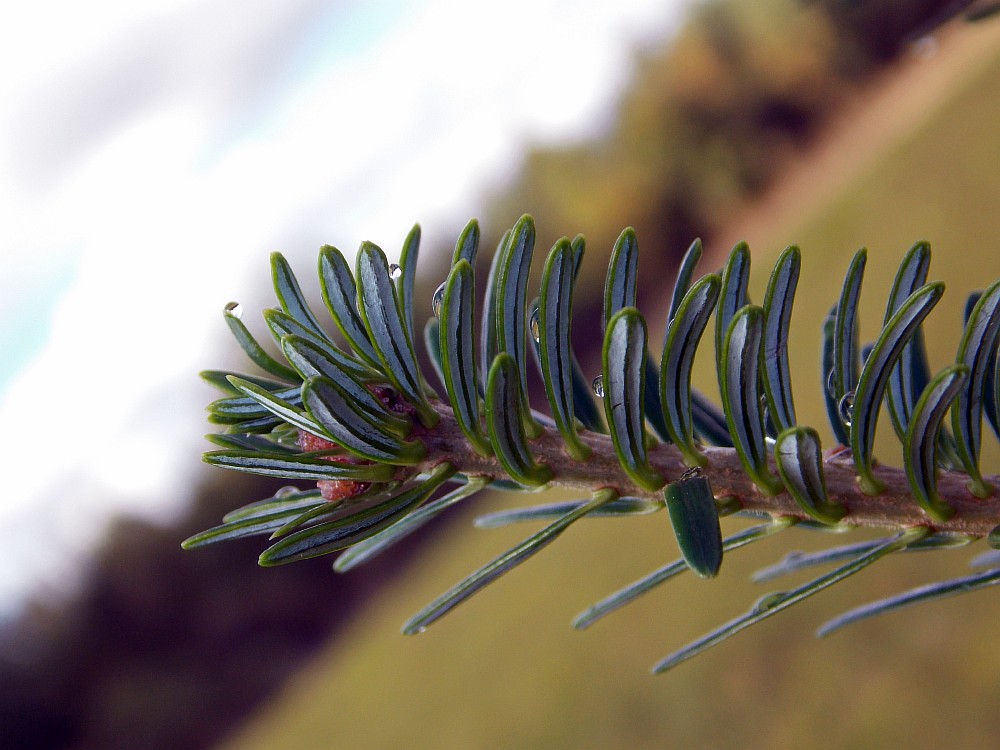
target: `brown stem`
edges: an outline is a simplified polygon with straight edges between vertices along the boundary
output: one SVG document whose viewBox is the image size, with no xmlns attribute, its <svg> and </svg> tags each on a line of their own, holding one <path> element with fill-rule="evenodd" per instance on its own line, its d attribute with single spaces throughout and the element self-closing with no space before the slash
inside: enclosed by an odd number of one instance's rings
<svg viewBox="0 0 1000 750">
<path fill-rule="evenodd" d="M 825 459 L 824 468 L 829 498 L 844 505 L 848 511 L 840 523 L 856 526 L 892 528 L 926 526 L 933 530 L 983 537 L 1000 524 L 1000 496 L 996 493 L 985 499 L 976 498 L 967 487 L 968 476 L 958 472 L 942 472 L 937 480 L 940 497 L 956 510 L 947 522 L 932 521 L 913 499 L 905 472 L 899 468 L 877 465 L 873 472 L 885 485 L 885 490 L 877 496 L 866 495 L 861 491 L 849 454 Z M 593 450 L 587 461 L 575 461 L 566 454 L 562 438 L 554 429 L 546 429 L 539 438 L 530 443 L 536 461 L 548 464 L 555 476 L 548 486 L 578 489 L 589 494 L 600 488 L 612 488 L 621 495 L 662 500 L 662 492 L 644 490 L 633 483 L 619 463 L 609 436 L 584 431 L 580 439 Z M 746 474 L 733 448 L 703 447 L 708 462 L 702 469 L 710 480 L 717 497 L 734 496 L 741 509 L 760 511 L 776 516 L 809 517 L 786 491 L 773 496 L 762 493 Z M 482 457 L 475 452 L 456 423 L 450 407 L 439 402 L 432 402 L 442 419 L 433 429 L 417 428 L 412 436 L 423 441 L 429 450 L 422 468 L 429 468 L 442 462 L 452 463 L 462 473 L 500 479 L 509 477 L 495 457 Z M 671 444 L 659 444 L 649 454 L 650 466 L 669 482 L 677 480 L 688 469 L 679 450 Z M 985 477 L 993 485 L 1000 486 L 1000 476 Z"/>
</svg>

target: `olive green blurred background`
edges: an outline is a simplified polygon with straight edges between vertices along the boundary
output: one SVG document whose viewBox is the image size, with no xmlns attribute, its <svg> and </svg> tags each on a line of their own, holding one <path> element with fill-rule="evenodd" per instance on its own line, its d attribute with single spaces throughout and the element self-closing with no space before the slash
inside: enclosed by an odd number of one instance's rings
<svg viewBox="0 0 1000 750">
<path fill-rule="evenodd" d="M 1000 648 L 995 637 L 1000 601 L 989 591 L 880 618 L 817 642 L 811 633 L 823 620 L 861 602 L 963 572 L 977 548 L 890 559 L 661 677 L 647 673 L 654 661 L 745 609 L 770 588 L 751 585 L 749 573 L 794 549 L 812 549 L 849 540 L 793 530 L 727 557 L 718 580 L 683 576 L 583 633 L 570 629 L 571 616 L 616 588 L 678 556 L 665 516 L 580 522 L 557 542 L 416 638 L 399 635 L 401 622 L 455 581 L 532 532 L 527 526 L 481 532 L 469 526 L 476 514 L 544 498 L 494 494 L 368 567 L 337 577 L 323 558 L 267 571 L 256 567 L 257 540 L 183 553 L 178 542 L 233 507 L 274 491 L 277 483 L 210 473 L 190 516 L 171 529 L 123 520 L 94 564 L 88 589 L 59 609 L 41 602 L 2 635 L 4 680 L 0 680 L 0 737 L 14 738 L 13 747 L 405 748 L 922 747 L 995 748 L 1000 740 Z M 1000 21 L 947 25 L 921 38 L 946 2 L 767 2 L 700 3 L 671 47 L 637 53 L 634 74 L 601 138 L 557 148 L 528 147 L 516 178 L 481 195 L 484 253 L 523 211 L 537 217 L 540 253 L 562 234 L 586 233 L 588 246 L 573 332 L 583 362 L 595 372 L 598 296 L 612 243 L 625 225 L 636 226 L 641 247 L 639 307 L 648 315 L 652 341 L 659 340 L 677 258 L 696 235 L 706 239 L 705 273 L 720 266 L 736 238 L 750 241 L 758 300 L 776 255 L 790 242 L 802 246 L 803 269 L 792 327 L 792 372 L 800 418 L 830 440 L 820 399 L 818 331 L 855 249 L 867 244 L 870 254 L 862 302 L 862 339 L 874 337 L 897 263 L 916 239 L 933 243 L 932 276 L 950 287 L 926 329 L 934 368 L 953 358 L 966 294 L 1000 276 L 997 239 L 1000 235 Z M 421 283 L 428 298 L 445 271 L 426 251 Z M 890 427 L 881 425 L 876 454 L 888 463 L 899 460 Z M 697 373 L 703 391 L 715 396 L 715 376 L 705 355 Z M 997 471 L 997 451 L 987 434 L 989 471 Z M 445 250 L 450 238 L 425 238 Z M 725 534 L 742 524 L 726 520 Z"/>
</svg>

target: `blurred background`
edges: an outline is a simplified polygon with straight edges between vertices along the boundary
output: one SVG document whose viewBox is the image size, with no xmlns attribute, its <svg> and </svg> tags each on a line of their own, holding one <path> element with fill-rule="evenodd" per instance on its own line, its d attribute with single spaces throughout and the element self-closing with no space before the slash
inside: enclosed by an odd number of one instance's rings
<svg viewBox="0 0 1000 750">
<path fill-rule="evenodd" d="M 0 313 L 0 402 L 4 559 L 0 571 L 0 737 L 5 748 L 549 748 L 997 746 L 1000 602 L 988 592 L 876 620 L 822 642 L 811 637 L 815 625 L 853 604 L 967 570 L 968 550 L 895 559 L 660 678 L 647 674 L 655 660 L 742 610 L 762 593 L 746 580 L 753 569 L 818 541 L 798 531 L 729 557 L 716 581 L 679 580 L 582 634 L 567 627 L 577 611 L 678 554 L 661 516 L 580 524 L 549 550 L 416 639 L 398 635 L 405 618 L 467 573 L 525 536 L 525 529 L 472 531 L 474 515 L 522 500 L 498 495 L 455 514 L 366 568 L 339 577 L 323 558 L 274 569 L 257 568 L 258 539 L 182 553 L 179 542 L 238 505 L 272 494 L 281 484 L 202 467 L 204 406 L 215 394 L 195 376 L 203 368 L 245 368 L 221 318 L 223 304 L 239 299 L 251 330 L 264 334 L 258 311 L 272 305 L 266 254 L 281 249 L 314 297 L 316 250 L 327 242 L 350 254 L 366 238 L 394 258 L 414 221 L 424 229 L 419 283 L 429 304 L 459 230 L 472 215 L 483 225 L 485 255 L 522 212 L 536 216 L 541 252 L 562 235 L 586 234 L 588 243 L 574 329 L 582 362 L 596 373 L 599 294 L 611 247 L 624 225 L 636 226 L 642 251 L 639 296 L 655 342 L 662 334 L 675 263 L 695 236 L 706 242 L 702 271 L 717 269 L 736 240 L 750 241 L 758 298 L 777 254 L 790 242 L 803 247 L 803 272 L 792 330 L 792 372 L 802 421 L 823 428 L 817 332 L 855 249 L 869 246 L 861 336 L 874 337 L 896 265 L 913 241 L 932 241 L 932 275 L 950 285 L 926 332 L 935 369 L 953 357 L 966 293 L 1000 277 L 995 241 L 1000 234 L 1000 20 L 964 21 L 993 9 L 991 3 L 821 0 L 514 1 L 488 8 L 439 0 L 378 0 L 371 2 L 168 0 L 136 3 L 22 3 L 0 10 Z M 892 431 L 884 428 L 876 453 L 893 463 Z M 709 395 L 716 383 L 706 360 L 698 376 Z"/>
</svg>

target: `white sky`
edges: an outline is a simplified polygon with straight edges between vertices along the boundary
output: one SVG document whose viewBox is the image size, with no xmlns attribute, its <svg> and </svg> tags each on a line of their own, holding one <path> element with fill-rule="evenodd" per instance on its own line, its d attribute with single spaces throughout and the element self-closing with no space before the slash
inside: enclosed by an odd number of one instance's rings
<svg viewBox="0 0 1000 750">
<path fill-rule="evenodd" d="M 686 1 L 511 0 L 503 4 L 402 0 L 333 3 L 316 0 L 149 0 L 4 3 L 0 12 L 0 345 L 0 463 L 4 477 L 0 506 L 5 541 L 0 576 L 0 613 L 15 606 L 30 587 L 69 585 L 76 556 L 94 541 L 113 512 L 126 511 L 164 518 L 188 500 L 186 485 L 199 463 L 208 426 L 202 409 L 213 394 L 195 378 L 199 369 L 224 366 L 234 359 L 220 311 L 232 297 L 245 303 L 247 321 L 271 301 L 263 295 L 269 251 L 285 251 L 309 286 L 318 246 L 328 242 L 350 251 L 369 238 L 393 253 L 416 220 L 426 236 L 440 241 L 474 211 L 469 198 L 515 163 L 521 142 L 581 137 L 606 121 L 609 101 L 627 75 L 633 47 L 665 37 Z"/>
</svg>

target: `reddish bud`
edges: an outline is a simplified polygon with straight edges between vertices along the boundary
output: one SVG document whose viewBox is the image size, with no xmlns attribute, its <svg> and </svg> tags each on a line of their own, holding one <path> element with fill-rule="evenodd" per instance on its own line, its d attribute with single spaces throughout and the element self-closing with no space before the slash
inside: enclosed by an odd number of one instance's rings
<svg viewBox="0 0 1000 750">
<path fill-rule="evenodd" d="M 369 489 L 371 483 L 349 480 L 318 480 L 317 486 L 325 500 L 332 502 L 343 500 L 361 494 Z M 300 430 L 298 437 L 298 445 L 305 452 L 341 450 L 339 446 L 330 441 Z M 323 459 L 338 463 L 357 465 L 362 465 L 370 462 L 343 453 L 339 455 L 324 456 Z"/>
</svg>

